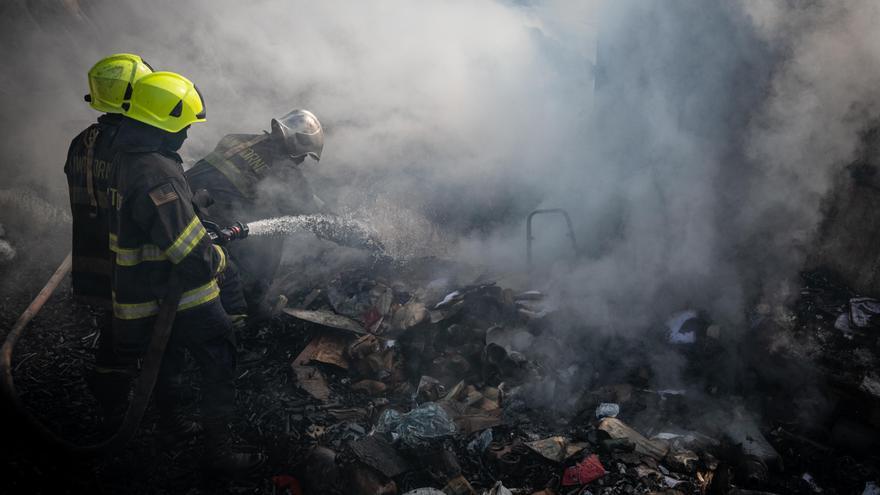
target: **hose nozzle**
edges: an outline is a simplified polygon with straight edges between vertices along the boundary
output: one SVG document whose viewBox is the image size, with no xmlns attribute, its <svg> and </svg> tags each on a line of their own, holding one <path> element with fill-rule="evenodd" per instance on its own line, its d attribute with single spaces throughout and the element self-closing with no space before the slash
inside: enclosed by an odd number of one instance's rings
<svg viewBox="0 0 880 495">
<path fill-rule="evenodd" d="M 224 245 L 232 241 L 244 239 L 248 237 L 249 233 L 249 227 L 241 222 L 236 222 L 230 226 L 221 229 L 216 223 L 206 221 L 202 221 L 213 243 L 220 245 Z"/>
</svg>

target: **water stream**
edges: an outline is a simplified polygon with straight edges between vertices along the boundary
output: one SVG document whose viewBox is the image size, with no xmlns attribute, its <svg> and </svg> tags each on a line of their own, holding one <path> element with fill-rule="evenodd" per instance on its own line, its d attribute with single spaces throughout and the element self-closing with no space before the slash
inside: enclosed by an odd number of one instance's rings
<svg viewBox="0 0 880 495">
<path fill-rule="evenodd" d="M 311 233 L 321 239 L 330 241 L 343 246 L 366 250 L 378 255 L 385 254 L 385 249 L 382 243 L 374 233 L 359 222 L 334 215 L 316 214 L 308 215 L 284 216 L 259 220 L 248 223 L 249 236 L 284 236 L 299 233 Z"/>
</svg>

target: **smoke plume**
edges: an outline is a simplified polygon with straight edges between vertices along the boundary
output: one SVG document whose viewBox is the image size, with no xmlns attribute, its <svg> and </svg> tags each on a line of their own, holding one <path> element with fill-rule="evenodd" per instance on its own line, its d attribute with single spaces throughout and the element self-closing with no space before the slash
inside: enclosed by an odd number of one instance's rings
<svg viewBox="0 0 880 495">
<path fill-rule="evenodd" d="M 208 153 L 223 134 L 268 130 L 269 120 L 294 108 L 312 109 L 326 127 L 326 146 L 321 163 L 306 166 L 318 192 L 338 212 L 359 212 L 407 256 L 441 253 L 508 272 L 525 271 L 524 218 L 533 208 L 565 207 L 572 216 L 579 252 L 575 260 L 561 223 L 550 217 L 536 218 L 536 284 L 552 280 L 549 290 L 592 325 L 612 332 L 636 334 L 678 310 L 697 307 L 736 332 L 748 304 L 762 298 L 785 297 L 785 286 L 797 272 L 816 227 L 832 173 L 852 159 L 861 132 L 874 118 L 880 71 L 879 6 L 869 0 L 842 3 L 646 1 L 525 1 L 375 2 L 263 0 L 246 4 L 230 0 L 190 1 L 81 0 L 61 2 L 7 2 L 2 8 L 2 53 L 5 64 L 0 87 L 3 164 L 7 187 L 30 187 L 63 208 L 66 196 L 62 166 L 69 140 L 97 117 L 83 101 L 87 69 L 100 58 L 114 52 L 140 53 L 155 69 L 178 71 L 196 82 L 207 101 L 208 123 L 194 127 L 182 152 L 189 163 Z"/>
</svg>

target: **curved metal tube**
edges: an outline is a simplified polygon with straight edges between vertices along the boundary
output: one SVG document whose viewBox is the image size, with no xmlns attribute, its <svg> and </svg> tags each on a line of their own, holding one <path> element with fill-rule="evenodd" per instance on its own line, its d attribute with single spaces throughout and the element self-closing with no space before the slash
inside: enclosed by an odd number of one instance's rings
<svg viewBox="0 0 880 495">
<path fill-rule="evenodd" d="M 567 211 L 561 208 L 554 208 L 550 209 L 538 209 L 531 212 L 527 218 L 526 234 L 527 242 L 527 266 L 530 273 L 532 270 L 532 242 L 534 238 L 532 234 L 532 221 L 534 216 L 541 214 L 560 214 L 564 217 L 567 227 L 567 236 L 570 239 L 575 257 L 577 257 L 579 251 L 574 234 L 573 225 L 569 215 Z"/>
</svg>

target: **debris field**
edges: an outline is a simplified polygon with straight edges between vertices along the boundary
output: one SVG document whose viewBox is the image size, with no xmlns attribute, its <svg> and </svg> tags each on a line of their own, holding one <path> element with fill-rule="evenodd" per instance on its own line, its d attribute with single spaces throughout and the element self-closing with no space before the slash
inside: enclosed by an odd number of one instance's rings
<svg viewBox="0 0 880 495">
<path fill-rule="evenodd" d="M 879 301 L 863 298 L 819 273 L 804 273 L 801 297 L 793 308 L 756 304 L 747 329 L 733 336 L 700 310 L 684 310 L 659 323 L 655 338 L 629 339 L 591 327 L 554 303 L 548 294 L 530 287 L 509 288 L 468 268 L 431 258 L 400 263 L 386 260 L 339 273 L 319 286 L 287 293 L 287 306 L 271 319 L 252 323 L 238 335 L 237 422 L 234 429 L 245 442 L 268 453 L 269 460 L 257 477 L 235 481 L 212 479 L 192 468 L 200 456 L 198 441 L 164 446 L 156 434 L 155 411 L 150 411 L 132 445 L 114 457 L 90 461 L 18 454 L 35 447 L 14 448 L 4 476 L 12 488 L 88 490 L 98 493 L 176 493 L 186 486 L 185 493 L 506 494 L 623 494 L 878 493 L 877 422 L 880 417 L 880 379 L 876 374 Z M 42 420 L 71 438 L 86 441 L 100 436 L 97 409 L 81 379 L 97 343 L 94 317 L 80 309 L 70 321 L 72 302 L 59 293 L 40 315 L 16 355 L 15 374 L 23 399 Z M 660 388 L 656 360 L 673 360 L 681 366 L 683 379 L 673 388 Z M 193 385 L 190 409 L 195 412 L 199 389 Z M 196 384 L 194 368 L 184 377 Z"/>
</svg>

